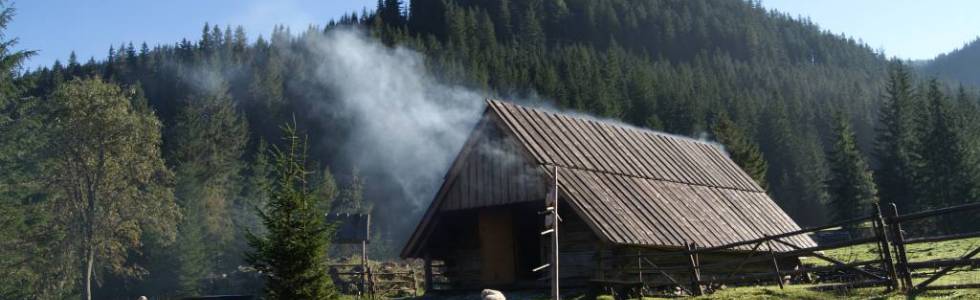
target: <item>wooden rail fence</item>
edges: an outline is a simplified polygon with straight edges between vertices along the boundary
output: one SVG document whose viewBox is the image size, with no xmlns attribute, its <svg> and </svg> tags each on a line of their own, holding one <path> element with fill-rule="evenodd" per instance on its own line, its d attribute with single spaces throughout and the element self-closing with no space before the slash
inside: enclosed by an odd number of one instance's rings
<svg viewBox="0 0 980 300">
<path fill-rule="evenodd" d="M 644 290 L 670 287 L 689 295 L 701 295 L 721 285 L 737 285 L 756 284 L 775 281 L 781 288 L 787 283 L 786 277 L 807 277 L 812 274 L 841 274 L 842 279 L 832 283 L 819 282 L 812 287 L 819 289 L 828 289 L 883 286 L 889 291 L 898 290 L 913 296 L 924 291 L 931 290 L 970 288 L 980 288 L 980 282 L 961 284 L 935 285 L 937 280 L 959 268 L 980 268 L 980 246 L 970 250 L 960 257 L 915 261 L 909 261 L 907 245 L 948 241 L 980 237 L 980 231 L 933 236 L 908 238 L 902 228 L 909 223 L 951 214 L 980 210 L 980 202 L 901 215 L 894 204 L 889 204 L 884 207 L 874 204 L 871 215 L 814 227 L 719 246 L 703 247 L 691 243 L 682 251 L 652 254 L 620 255 L 604 259 L 637 259 L 636 269 L 632 271 L 641 279 L 635 294 L 642 295 Z M 834 228 L 855 228 L 864 224 L 871 224 L 871 235 L 821 244 L 811 247 L 802 247 L 787 239 L 794 236 L 809 234 Z M 878 256 L 873 259 L 847 262 L 825 255 L 822 251 L 855 246 L 872 243 Z M 780 258 L 809 257 L 827 262 L 827 266 L 810 267 L 803 265 L 796 269 L 780 268 Z M 713 253 L 745 253 L 744 257 L 705 264 L 701 263 L 701 257 Z M 743 268 L 751 263 L 771 265 L 771 269 L 763 272 L 743 273 Z M 684 264 L 663 265 L 654 263 L 654 258 L 659 259 L 675 256 Z M 666 280 L 661 284 L 645 284 L 657 275 Z M 773 250 L 777 244 L 792 250 L 778 252 Z M 677 279 L 685 274 L 689 279 L 686 283 Z M 912 279 L 923 278 L 917 282 Z"/>
<path fill-rule="evenodd" d="M 343 293 L 358 296 L 365 299 L 386 299 L 391 296 L 419 296 L 424 275 L 417 271 L 415 267 L 410 264 L 403 266 L 392 263 L 384 263 L 376 267 L 359 264 L 336 264 L 330 266 L 329 273 L 335 286 Z"/>
</svg>

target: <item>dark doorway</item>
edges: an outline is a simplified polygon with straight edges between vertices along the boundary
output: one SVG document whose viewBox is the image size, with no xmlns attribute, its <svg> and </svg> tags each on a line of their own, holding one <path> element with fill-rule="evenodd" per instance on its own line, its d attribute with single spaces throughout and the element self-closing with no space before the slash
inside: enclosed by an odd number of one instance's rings
<svg viewBox="0 0 980 300">
<path fill-rule="evenodd" d="M 515 260 L 516 274 L 518 279 L 524 281 L 534 281 L 542 275 L 531 271 L 542 264 L 541 251 L 540 247 L 541 239 L 540 233 L 543 229 L 543 216 L 538 215 L 538 211 L 542 209 L 543 203 L 531 202 L 513 206 L 513 228 Z"/>
</svg>

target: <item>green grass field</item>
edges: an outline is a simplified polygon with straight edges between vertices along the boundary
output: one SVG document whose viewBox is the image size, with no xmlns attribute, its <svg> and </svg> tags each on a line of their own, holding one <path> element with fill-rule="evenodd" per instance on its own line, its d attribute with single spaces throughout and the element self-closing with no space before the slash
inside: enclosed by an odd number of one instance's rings
<svg viewBox="0 0 980 300">
<path fill-rule="evenodd" d="M 800 284 L 790 284 L 781 289 L 776 285 L 767 286 L 737 287 L 722 289 L 711 294 L 693 298 L 691 299 L 717 300 L 740 299 L 802 299 L 806 300 L 827 299 L 907 299 L 907 295 L 896 292 L 886 292 L 884 287 L 856 288 L 838 291 L 820 291 L 813 289 L 814 285 Z M 910 245 L 906 251 L 910 262 L 922 261 L 945 258 L 956 258 L 980 246 L 980 237 L 961 240 Z M 874 243 L 825 251 L 824 255 L 846 262 L 874 260 L 878 258 L 877 248 Z M 976 283 L 980 283 L 980 269 L 963 268 L 950 273 L 930 285 L 942 285 Z M 915 299 L 980 299 L 980 289 L 960 289 L 956 290 L 927 291 L 919 294 Z M 814 258 L 805 258 L 804 263 L 816 266 L 828 265 L 831 263 Z M 917 284 L 926 278 L 920 277 L 913 277 L 913 283 Z M 603 296 L 598 299 L 612 299 L 612 297 Z M 928 271 L 920 269 L 913 272 L 923 272 Z"/>
<path fill-rule="evenodd" d="M 884 287 L 856 288 L 834 291 L 820 291 L 813 289 L 814 285 L 804 284 L 790 284 L 781 289 L 776 285 L 725 288 L 710 294 L 689 299 L 719 300 L 736 299 L 900 299 L 906 299 L 907 295 L 896 292 L 886 292 Z M 980 237 L 953 241 L 909 245 L 907 252 L 909 260 L 913 262 L 959 257 L 980 246 Z M 878 258 L 877 248 L 874 243 L 824 251 L 824 255 L 846 262 L 874 260 Z M 960 289 L 956 290 L 927 291 L 918 295 L 916 299 L 980 299 L 980 289 Z M 931 285 L 938 285 L 980 283 L 980 268 L 973 269 L 965 268 L 946 275 Z M 803 263 L 815 266 L 829 265 L 831 263 L 815 258 L 804 258 Z M 511 299 L 521 299 L 525 298 L 546 299 L 546 296 L 512 295 L 517 297 Z M 924 277 L 913 277 L 913 283 L 924 281 Z M 587 300 L 583 295 L 566 299 Z M 596 299 L 611 300 L 610 296 L 601 296 Z M 914 272 L 928 272 L 929 270 L 918 269 Z M 646 299 L 659 299 L 651 297 Z"/>
<path fill-rule="evenodd" d="M 739 287 L 724 289 L 709 295 L 695 298 L 696 299 L 836 299 L 844 298 L 863 299 L 903 299 L 907 296 L 898 292 L 886 293 L 881 287 L 851 289 L 844 291 L 814 291 L 810 285 L 787 285 L 785 289 L 781 289 L 775 286 Z M 912 262 L 944 258 L 956 258 L 980 246 L 980 238 L 967 239 L 934 243 L 928 243 L 909 245 L 907 252 L 908 258 Z M 873 244 L 867 244 L 850 247 L 825 251 L 824 255 L 847 262 L 872 260 L 878 258 L 877 247 Z M 980 289 L 962 289 L 958 290 L 929 291 L 919 294 L 917 299 L 980 299 Z M 938 285 L 980 283 L 980 269 L 963 269 L 944 276 L 931 285 Z M 804 259 L 804 263 L 816 265 L 828 265 L 828 262 L 813 258 Z M 913 283 L 921 282 L 925 278 L 913 277 Z M 914 272 L 922 272 L 928 270 L 917 270 Z"/>
</svg>

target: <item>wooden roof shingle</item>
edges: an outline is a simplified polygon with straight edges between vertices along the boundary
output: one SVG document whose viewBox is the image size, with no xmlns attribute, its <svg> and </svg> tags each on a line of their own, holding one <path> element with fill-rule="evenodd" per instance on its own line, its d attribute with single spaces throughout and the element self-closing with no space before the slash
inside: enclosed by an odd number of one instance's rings
<svg viewBox="0 0 980 300">
<path fill-rule="evenodd" d="M 533 164 L 549 168 L 558 167 L 559 186 L 562 197 L 602 240 L 615 244 L 669 248 L 682 248 L 692 241 L 701 247 L 718 246 L 801 229 L 766 193 L 754 180 L 735 164 L 720 147 L 706 142 L 666 134 L 621 124 L 529 108 L 491 99 L 486 112 L 517 141 Z M 410 256 L 417 248 L 417 242 L 431 210 L 403 250 L 403 256 Z M 805 235 L 784 239 L 801 247 L 815 246 L 814 242 Z M 778 251 L 789 251 L 787 247 L 774 244 Z"/>
</svg>

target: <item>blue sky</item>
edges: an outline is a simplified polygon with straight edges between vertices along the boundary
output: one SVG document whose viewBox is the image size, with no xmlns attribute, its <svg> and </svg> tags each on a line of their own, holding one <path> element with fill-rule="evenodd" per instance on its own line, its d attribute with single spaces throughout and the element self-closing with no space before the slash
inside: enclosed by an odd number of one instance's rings
<svg viewBox="0 0 980 300">
<path fill-rule="evenodd" d="M 39 54 L 28 62 L 27 68 L 51 64 L 57 59 L 65 61 L 73 49 L 84 63 L 89 57 L 104 58 L 110 46 L 132 41 L 137 46 L 144 41 L 151 45 L 164 43 L 171 44 L 183 38 L 198 40 L 204 23 L 242 25 L 252 41 L 260 34 L 267 37 L 275 24 L 287 25 L 294 30 L 305 30 L 309 24 L 323 25 L 330 19 L 352 11 L 360 12 L 365 7 L 375 7 L 377 0 L 159 0 L 11 0 L 18 12 L 8 29 L 8 37 L 17 37 L 20 41 L 17 48 L 40 50 Z"/>
<path fill-rule="evenodd" d="M 763 6 L 788 13 L 793 16 L 807 16 L 822 28 L 835 33 L 843 33 L 856 39 L 860 39 L 875 49 L 884 49 L 886 56 L 910 59 L 930 59 L 939 54 L 954 50 L 975 39 L 980 33 L 980 1 L 972 0 L 785 0 L 762 0 Z"/>
<path fill-rule="evenodd" d="M 145 41 L 149 44 L 173 43 L 183 38 L 198 39 L 203 23 L 243 25 L 252 40 L 259 34 L 267 36 L 274 24 L 284 24 L 296 30 L 305 28 L 310 24 L 322 24 L 347 12 L 374 6 L 377 0 L 159 0 L 13 0 L 18 13 L 9 28 L 8 36 L 20 38 L 19 48 L 42 51 L 27 64 L 29 68 L 51 64 L 57 59 L 65 60 L 73 49 L 83 61 L 91 57 L 104 58 L 109 46 L 131 41 L 137 44 Z M 954 49 L 975 38 L 980 32 L 980 17 L 975 16 L 980 9 L 980 1 L 958 0 L 921 1 L 901 0 L 762 0 L 763 6 L 786 12 L 794 16 L 807 16 L 824 29 L 861 39 L 874 48 L 884 50 L 887 55 L 910 59 L 926 59 Z"/>
</svg>

